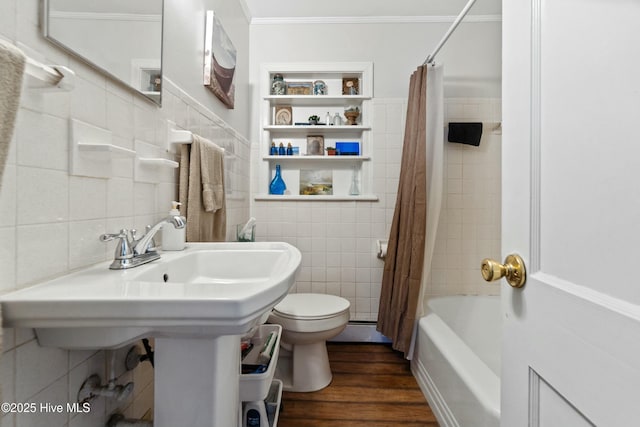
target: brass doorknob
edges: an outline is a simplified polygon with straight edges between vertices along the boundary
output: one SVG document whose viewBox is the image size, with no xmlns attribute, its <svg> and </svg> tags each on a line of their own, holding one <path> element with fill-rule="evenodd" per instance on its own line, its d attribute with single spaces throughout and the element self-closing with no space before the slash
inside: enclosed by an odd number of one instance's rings
<svg viewBox="0 0 640 427">
<path fill-rule="evenodd" d="M 498 280 L 503 277 L 506 277 L 508 283 L 513 287 L 518 288 L 523 287 L 526 281 L 526 271 L 523 259 L 518 254 L 511 254 L 506 257 L 503 265 L 493 259 L 483 259 L 481 266 L 482 277 L 488 282 Z"/>
</svg>

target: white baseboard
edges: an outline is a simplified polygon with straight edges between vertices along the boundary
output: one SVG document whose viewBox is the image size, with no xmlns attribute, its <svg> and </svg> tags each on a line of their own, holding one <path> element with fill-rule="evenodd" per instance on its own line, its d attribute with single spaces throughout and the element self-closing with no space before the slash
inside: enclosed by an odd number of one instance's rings
<svg viewBox="0 0 640 427">
<path fill-rule="evenodd" d="M 376 323 L 357 323 L 349 323 L 343 332 L 329 341 L 332 342 L 360 342 L 383 343 L 387 343 L 391 342 L 389 339 L 377 331 L 376 330 Z"/>
</svg>

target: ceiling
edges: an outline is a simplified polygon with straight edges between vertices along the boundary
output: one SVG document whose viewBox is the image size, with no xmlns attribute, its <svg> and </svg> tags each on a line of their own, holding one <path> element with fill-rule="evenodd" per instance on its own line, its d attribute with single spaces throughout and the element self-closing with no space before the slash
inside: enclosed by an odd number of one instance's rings
<svg viewBox="0 0 640 427">
<path fill-rule="evenodd" d="M 303 0 L 239 0 L 244 3 L 245 10 L 253 21 L 283 18 L 294 18 L 349 17 L 403 17 L 432 16 L 456 16 L 463 8 L 468 0 L 350 0 L 323 0 L 319 1 Z M 468 14 L 475 15 L 501 15 L 501 0 L 478 0 Z"/>
</svg>

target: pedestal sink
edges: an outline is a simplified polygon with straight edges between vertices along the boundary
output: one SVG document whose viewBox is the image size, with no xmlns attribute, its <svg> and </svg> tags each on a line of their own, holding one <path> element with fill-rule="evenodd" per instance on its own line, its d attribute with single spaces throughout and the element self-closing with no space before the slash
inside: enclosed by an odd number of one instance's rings
<svg viewBox="0 0 640 427">
<path fill-rule="evenodd" d="M 155 337 L 155 406 L 154 427 L 188 426 L 193 427 L 234 427 L 238 425 L 239 337 L 249 331 L 261 317 L 284 297 L 294 282 L 301 260 L 300 252 L 288 243 L 191 243 L 184 251 L 163 253 L 161 260 L 129 270 L 109 270 L 105 263 L 21 290 L 0 296 L 4 326 L 35 329 L 40 345 L 71 349 L 100 349 L 117 348 L 144 337 Z"/>
</svg>

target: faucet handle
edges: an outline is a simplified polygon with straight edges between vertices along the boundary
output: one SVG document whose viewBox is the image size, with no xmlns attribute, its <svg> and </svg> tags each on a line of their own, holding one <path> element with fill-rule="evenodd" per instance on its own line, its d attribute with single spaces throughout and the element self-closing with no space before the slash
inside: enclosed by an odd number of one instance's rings
<svg viewBox="0 0 640 427">
<path fill-rule="evenodd" d="M 119 233 L 111 233 L 103 234 L 99 236 L 100 241 L 105 242 L 106 242 L 119 238 L 127 237 L 128 231 L 125 229 L 121 229 Z"/>
<path fill-rule="evenodd" d="M 129 233 L 126 229 L 122 229 L 118 234 L 103 234 L 98 238 L 103 242 L 107 242 L 116 239 L 120 239 L 116 247 L 115 252 L 115 260 L 129 259 L 133 258 L 133 251 L 129 242 Z"/>
<path fill-rule="evenodd" d="M 146 249 L 146 252 L 150 252 L 157 251 L 157 245 L 155 241 L 155 237 L 152 237 Z M 145 228 L 146 235 L 147 234 L 150 232 L 150 231 L 152 227 L 151 225 L 147 225 Z"/>
</svg>

